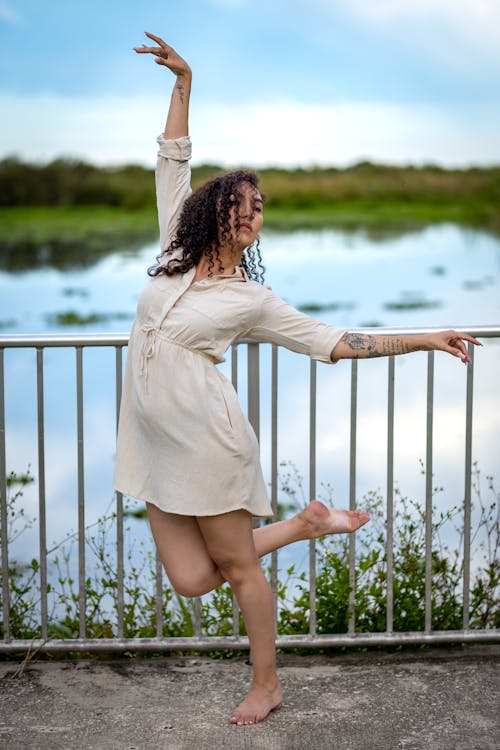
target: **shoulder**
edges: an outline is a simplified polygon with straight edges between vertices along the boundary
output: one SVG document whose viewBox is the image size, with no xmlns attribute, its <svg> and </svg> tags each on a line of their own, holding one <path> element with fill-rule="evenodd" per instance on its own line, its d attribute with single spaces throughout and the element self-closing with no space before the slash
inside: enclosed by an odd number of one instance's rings
<svg viewBox="0 0 500 750">
<path fill-rule="evenodd" d="M 270 285 L 260 283 L 254 280 L 249 280 L 243 285 L 247 293 L 259 299 L 264 300 L 270 297 L 274 297 L 275 295 Z"/>
</svg>

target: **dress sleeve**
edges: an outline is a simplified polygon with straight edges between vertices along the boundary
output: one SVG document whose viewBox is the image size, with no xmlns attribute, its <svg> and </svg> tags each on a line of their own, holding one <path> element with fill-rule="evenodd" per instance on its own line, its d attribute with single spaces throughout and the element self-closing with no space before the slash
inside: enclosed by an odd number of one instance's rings
<svg viewBox="0 0 500 750">
<path fill-rule="evenodd" d="M 332 350 L 346 332 L 346 329 L 340 329 L 317 320 L 296 310 L 281 299 L 267 287 L 264 291 L 263 303 L 255 325 L 243 335 L 247 337 L 262 342 L 272 343 L 309 356 L 313 359 L 332 364 L 331 357 Z"/>
<path fill-rule="evenodd" d="M 159 148 L 155 175 L 156 181 L 156 190 L 158 214 L 160 233 L 160 244 L 161 252 L 164 253 L 174 234 L 181 209 L 184 202 L 191 192 L 190 182 L 191 174 L 189 160 L 191 156 L 191 139 L 187 136 L 176 139 L 166 139 L 162 133 L 157 139 Z"/>
</svg>

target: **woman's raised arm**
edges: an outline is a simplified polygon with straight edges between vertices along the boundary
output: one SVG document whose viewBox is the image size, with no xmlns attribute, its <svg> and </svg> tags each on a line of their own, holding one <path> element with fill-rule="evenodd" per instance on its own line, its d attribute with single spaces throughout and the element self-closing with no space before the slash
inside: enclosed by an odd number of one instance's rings
<svg viewBox="0 0 500 750">
<path fill-rule="evenodd" d="M 175 74 L 176 80 L 172 93 L 168 115 L 164 133 L 165 137 L 169 139 L 175 139 L 189 135 L 188 121 L 192 74 L 191 68 L 183 58 L 170 46 L 160 38 L 148 32 L 144 33 L 159 46 L 143 46 L 133 48 L 138 54 L 154 54 L 156 64 L 165 66 Z"/>
</svg>

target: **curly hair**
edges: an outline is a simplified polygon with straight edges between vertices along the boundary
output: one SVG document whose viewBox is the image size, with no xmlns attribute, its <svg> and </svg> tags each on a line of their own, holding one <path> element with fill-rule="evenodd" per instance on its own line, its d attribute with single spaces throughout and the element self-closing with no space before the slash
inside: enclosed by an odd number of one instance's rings
<svg viewBox="0 0 500 750">
<path fill-rule="evenodd" d="M 218 248 L 231 240 L 230 211 L 234 206 L 236 213 L 236 227 L 239 228 L 239 202 L 242 196 L 240 188 L 242 183 L 248 183 L 258 192 L 258 176 L 253 172 L 245 170 L 238 170 L 217 176 L 204 184 L 188 197 L 183 205 L 174 237 L 163 255 L 157 256 L 157 263 L 148 269 L 149 276 L 184 274 L 198 263 L 203 255 L 207 255 L 209 275 L 212 277 L 216 263 L 218 272 L 224 271 Z M 263 283 L 265 270 L 262 261 L 258 240 L 244 250 L 240 263 L 250 279 Z M 165 264 L 165 256 L 179 249 L 182 253 L 171 258 Z"/>
</svg>

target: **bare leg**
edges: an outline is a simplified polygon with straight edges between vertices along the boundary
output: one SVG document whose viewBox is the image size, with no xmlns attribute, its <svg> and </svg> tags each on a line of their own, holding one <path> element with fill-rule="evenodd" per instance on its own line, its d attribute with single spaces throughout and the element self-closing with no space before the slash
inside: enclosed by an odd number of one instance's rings
<svg viewBox="0 0 500 750">
<path fill-rule="evenodd" d="M 271 552 L 295 541 L 317 538 L 326 535 L 344 533 L 352 533 L 368 522 L 370 515 L 364 511 L 352 511 L 329 509 L 321 502 L 312 500 L 304 510 L 291 518 L 284 521 L 272 523 L 254 530 L 254 542 L 258 556 L 261 557 Z"/>
<path fill-rule="evenodd" d="M 229 582 L 237 598 L 244 620 L 249 639 L 253 665 L 252 685 L 248 696 L 234 712 L 230 721 L 237 725 L 252 724 L 262 721 L 275 708 L 281 705 L 282 697 L 281 687 L 276 673 L 275 632 L 273 604 L 271 591 L 256 554 L 251 516 L 247 511 L 239 510 L 216 516 L 198 517 L 197 521 L 206 544 L 209 555 L 216 563 L 222 576 Z"/>
<path fill-rule="evenodd" d="M 180 594 L 187 596 L 197 596 L 206 593 L 220 585 L 225 580 L 208 552 L 199 527 L 194 517 L 165 513 L 151 504 L 147 504 L 148 516 L 157 548 L 171 583 Z M 303 511 L 289 519 L 253 529 L 253 539 L 257 556 L 261 557 L 273 551 L 296 541 L 315 538 L 329 534 L 354 532 L 369 520 L 369 514 L 362 511 L 349 511 L 328 509 L 320 502 L 313 500 Z"/>
<path fill-rule="evenodd" d="M 369 520 L 368 512 L 330 510 L 317 501 L 312 501 L 305 510 L 290 519 L 251 530 L 251 516 L 245 511 L 237 511 L 220 516 L 200 518 L 167 513 L 148 503 L 148 514 L 155 541 L 172 586 L 183 596 L 196 596 L 208 592 L 225 581 L 229 580 L 238 599 L 249 635 L 253 658 L 254 672 L 251 690 L 244 702 L 236 709 L 231 718 L 233 724 L 246 724 L 261 721 L 270 711 L 281 703 L 281 689 L 276 673 L 275 663 L 274 618 L 271 592 L 257 558 L 294 541 L 314 538 L 328 534 L 353 532 Z"/>
</svg>

